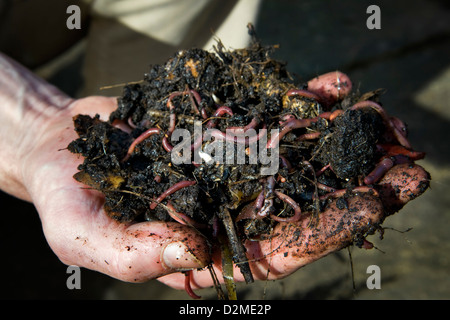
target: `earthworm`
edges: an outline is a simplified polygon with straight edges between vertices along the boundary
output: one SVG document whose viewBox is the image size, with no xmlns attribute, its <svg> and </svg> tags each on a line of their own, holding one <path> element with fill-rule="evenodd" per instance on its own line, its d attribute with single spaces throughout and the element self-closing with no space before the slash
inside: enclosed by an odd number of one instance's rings
<svg viewBox="0 0 450 320">
<path fill-rule="evenodd" d="M 191 186 L 197 183 L 194 181 L 183 180 L 183 181 L 177 183 L 172 186 L 162 193 L 155 201 L 151 203 L 150 208 L 151 210 L 155 209 L 158 204 L 168 196 L 183 188 Z"/>
<path fill-rule="evenodd" d="M 383 144 L 377 144 L 377 148 L 380 152 L 387 153 L 388 156 L 392 156 L 401 155 L 405 156 L 413 160 L 419 160 L 424 158 L 426 154 L 425 153 L 425 152 L 414 151 L 412 150 L 399 145 Z"/>
<path fill-rule="evenodd" d="M 167 106 L 171 112 L 169 118 L 169 126 L 168 131 L 162 142 L 165 150 L 169 152 L 172 151 L 173 147 L 169 141 L 168 138 L 173 132 L 175 130 L 176 122 L 176 114 L 174 113 L 175 107 L 172 101 L 174 97 L 185 94 L 189 94 L 191 101 L 192 106 L 193 105 L 194 109 L 197 114 L 201 114 L 203 118 L 207 117 L 206 113 L 202 108 L 202 112 L 199 111 L 192 97 L 193 96 L 197 103 L 200 105 L 201 101 L 200 95 L 194 90 L 187 89 L 183 92 L 177 91 L 170 94 L 167 102 Z"/>
<path fill-rule="evenodd" d="M 201 98 L 198 92 L 194 90 L 190 89 L 186 89 L 185 93 L 188 92 L 191 102 L 191 104 L 197 114 L 201 114 L 201 115 L 205 120 L 207 117 L 206 112 L 202 112 L 205 110 L 202 108 L 202 111 L 199 111 L 197 107 L 196 102 L 200 107 L 201 103 Z M 195 98 L 195 102 L 194 100 Z"/>
<path fill-rule="evenodd" d="M 316 176 L 320 176 L 322 174 L 328 169 L 332 170 L 331 165 L 332 164 L 327 164 L 316 172 L 315 173 Z"/>
<path fill-rule="evenodd" d="M 296 222 L 300 220 L 301 216 L 301 209 L 297 202 L 290 197 L 285 194 L 275 190 L 274 192 L 279 199 L 288 204 L 294 209 L 294 214 L 293 216 L 284 218 L 285 217 L 279 217 L 275 215 L 271 214 L 270 217 L 274 220 L 278 222 Z"/>
<path fill-rule="evenodd" d="M 296 139 L 298 141 L 311 140 L 319 138 L 321 134 L 321 132 L 310 132 L 312 133 L 307 133 L 302 135 Z"/>
<path fill-rule="evenodd" d="M 276 182 L 274 177 L 270 176 L 266 181 L 265 187 L 263 189 L 262 194 L 263 200 L 259 199 L 262 202 L 259 207 L 255 218 L 257 219 L 261 219 L 269 215 L 271 209 L 273 205 L 273 201 L 271 197 L 274 191 L 273 189 L 275 185 Z M 257 197 L 259 198 L 261 194 Z"/>
<path fill-rule="evenodd" d="M 265 190 L 264 185 L 262 190 L 256 199 L 255 204 L 255 209 L 257 209 L 259 211 L 262 207 L 264 203 L 265 198 L 264 196 Z"/>
<path fill-rule="evenodd" d="M 364 183 L 368 185 L 372 184 L 380 179 L 387 171 L 393 167 L 394 163 L 394 161 L 390 158 L 384 158 L 380 163 L 376 165 L 375 169 L 367 175 L 364 179 Z"/>
<path fill-rule="evenodd" d="M 328 112 L 321 113 L 318 117 L 326 119 L 330 121 L 332 121 L 337 117 L 343 113 L 345 112 L 341 109 L 338 109 L 332 112 L 328 111 Z"/>
<path fill-rule="evenodd" d="M 281 161 L 282 166 L 288 169 L 288 172 L 292 172 L 293 166 L 292 168 L 292 164 L 287 160 L 287 158 L 281 155 L 279 155 L 279 158 Z"/>
<path fill-rule="evenodd" d="M 398 118 L 394 116 L 391 116 L 390 119 L 391 122 L 400 133 L 406 138 L 407 138 L 407 127 L 405 123 L 401 120 Z"/>
<path fill-rule="evenodd" d="M 190 285 L 192 274 L 192 270 L 190 270 L 185 272 L 185 290 L 190 297 L 194 299 L 200 299 L 201 297 L 194 293 L 194 292 L 191 287 L 191 283 Z"/>
<path fill-rule="evenodd" d="M 335 191 L 334 191 L 320 197 L 320 200 L 325 200 L 331 197 L 337 198 L 340 197 L 344 196 L 348 191 L 347 189 L 340 189 Z M 378 192 L 374 189 L 372 187 L 366 186 L 359 186 L 352 189 L 351 192 L 354 193 L 360 192 L 369 193 L 369 192 L 376 196 L 378 196 Z"/>
<path fill-rule="evenodd" d="M 419 156 L 418 158 L 414 158 L 404 154 L 397 154 L 390 157 L 386 157 L 379 162 L 376 166 L 374 170 L 367 175 L 364 179 L 364 184 L 372 184 L 376 182 L 381 179 L 386 172 L 391 169 L 394 165 L 399 164 L 410 163 L 414 160 L 422 159 L 424 156 L 424 152 L 413 152 Z"/>
<path fill-rule="evenodd" d="M 173 150 L 173 146 L 170 143 L 167 136 L 164 136 L 163 140 L 162 141 L 162 145 L 164 149 L 168 152 L 171 152 Z"/>
<path fill-rule="evenodd" d="M 301 89 L 290 89 L 286 94 L 286 96 L 290 97 L 295 96 L 299 96 L 308 98 L 313 99 L 317 101 L 319 101 L 321 100 L 319 96 L 316 94 L 310 91 Z"/>
<path fill-rule="evenodd" d="M 172 102 L 173 98 L 178 97 L 176 96 L 184 95 L 188 94 L 190 98 L 191 102 L 192 107 L 193 105 L 194 110 L 197 114 L 201 114 L 201 113 L 198 109 L 195 102 L 199 105 L 201 104 L 201 98 L 199 94 L 199 93 L 194 90 L 190 89 L 186 89 L 185 91 L 177 91 L 170 94 L 167 103 L 167 105 L 171 111 L 174 110 L 175 107 Z M 194 97 L 194 99 L 191 98 Z"/>
<path fill-rule="evenodd" d="M 127 124 L 133 129 L 137 128 L 136 123 L 135 125 L 131 118 L 131 117 L 132 116 L 128 117 Z"/>
<path fill-rule="evenodd" d="M 233 116 L 233 112 L 230 107 L 224 106 L 220 106 L 222 107 L 217 108 L 212 117 L 220 117 L 224 114 L 229 114 L 227 115 Z M 208 121 L 207 126 L 208 128 L 212 128 L 215 127 L 216 123 L 214 119 L 212 119 Z"/>
<path fill-rule="evenodd" d="M 219 140 L 224 140 L 230 142 L 241 144 L 251 144 L 256 142 L 261 139 L 262 136 L 267 133 L 266 127 L 265 123 L 257 135 L 253 135 L 250 137 L 240 136 L 240 134 L 238 135 L 234 135 L 237 133 L 236 130 L 231 131 L 235 134 L 231 134 L 225 133 L 217 129 L 215 129 L 211 130 L 211 136 Z M 243 129 L 239 130 L 244 134 Z"/>
<path fill-rule="evenodd" d="M 142 133 L 142 134 L 133 141 L 128 150 L 126 155 L 122 160 L 122 162 L 124 162 L 128 160 L 133 152 L 137 144 L 141 143 L 142 142 L 149 137 L 155 134 L 159 134 L 160 133 L 160 129 L 158 128 L 150 128 Z"/>
<path fill-rule="evenodd" d="M 295 119 L 295 116 L 291 114 L 286 114 L 280 117 L 280 119 L 279 124 L 281 125 L 287 121 L 294 119 Z"/>
<path fill-rule="evenodd" d="M 350 78 L 345 74 L 339 71 L 334 71 L 324 74 L 323 74 L 308 81 L 307 90 L 318 95 L 320 98 L 320 103 L 325 106 L 331 106 L 336 102 L 342 99 L 349 94 L 352 88 L 352 84 Z"/>
<path fill-rule="evenodd" d="M 132 132 L 132 128 L 124 121 L 123 120 L 115 119 L 111 124 L 112 126 L 121 130 L 129 134 Z"/>
<path fill-rule="evenodd" d="M 272 148 L 276 147 L 279 143 L 280 140 L 289 132 L 295 129 L 307 127 L 311 125 L 314 121 L 318 120 L 314 118 L 315 119 L 291 119 L 287 121 L 283 124 L 283 128 L 275 134 L 270 137 L 272 138 L 268 141 L 267 146 L 267 148 Z"/>
<path fill-rule="evenodd" d="M 184 225 L 189 225 L 194 227 L 198 229 L 206 227 L 206 225 L 198 223 L 191 218 L 185 214 L 177 211 L 176 210 L 173 205 L 169 201 L 166 206 L 168 214 L 176 221 Z"/>
<path fill-rule="evenodd" d="M 191 145 L 191 151 L 194 151 L 195 150 L 202 145 L 203 139 L 203 137 L 201 133 L 194 141 Z"/>
<path fill-rule="evenodd" d="M 336 189 L 332 187 L 330 187 L 324 184 L 317 182 L 316 184 L 318 188 L 324 191 L 331 193 L 336 191 Z"/>
<path fill-rule="evenodd" d="M 236 130 L 245 132 L 250 129 L 255 129 L 258 124 L 260 123 L 260 119 L 258 117 L 254 117 L 250 122 L 250 123 L 243 127 L 228 127 L 227 130 L 231 130 L 234 131 Z"/>
</svg>

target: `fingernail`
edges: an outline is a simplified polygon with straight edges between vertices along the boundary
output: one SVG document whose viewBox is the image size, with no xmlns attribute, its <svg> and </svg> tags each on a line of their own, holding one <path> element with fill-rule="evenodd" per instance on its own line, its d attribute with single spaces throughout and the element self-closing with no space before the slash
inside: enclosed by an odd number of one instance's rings
<svg viewBox="0 0 450 320">
<path fill-rule="evenodd" d="M 161 255 L 161 260 L 166 267 L 178 271 L 182 271 L 194 269 L 199 268 L 203 268 L 205 265 L 196 257 L 192 253 L 186 245 L 182 242 L 174 242 L 167 245 L 164 249 Z"/>
</svg>

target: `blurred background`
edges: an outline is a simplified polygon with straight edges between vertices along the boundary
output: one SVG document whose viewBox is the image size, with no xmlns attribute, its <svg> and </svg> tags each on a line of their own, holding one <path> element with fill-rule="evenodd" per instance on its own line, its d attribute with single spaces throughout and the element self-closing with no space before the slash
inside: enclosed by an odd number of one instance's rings
<svg viewBox="0 0 450 320">
<path fill-rule="evenodd" d="M 450 2 L 443 0 L 399 0 L 395 1 L 333 0 L 302 1 L 272 0 L 216 1 L 184 0 L 177 14 L 170 15 L 170 5 L 179 5 L 179 1 L 147 1 L 145 8 L 153 11 L 153 18 L 132 17 L 142 11 L 137 0 L 112 1 L 4 0 L 0 4 L 0 50 L 16 59 L 71 96 L 80 97 L 92 94 L 121 95 L 121 83 L 141 80 L 151 64 L 162 62 L 178 50 L 184 48 L 209 46 L 212 30 L 228 46 L 237 48 L 248 40 L 246 23 L 252 21 L 263 44 L 280 44 L 273 57 L 288 62 L 289 71 L 305 81 L 320 74 L 338 69 L 348 74 L 357 90 L 362 93 L 384 87 L 385 93 L 381 99 L 388 113 L 404 120 L 408 125 L 413 148 L 427 153 L 426 159 L 418 162 L 432 175 L 431 189 L 386 221 L 383 226 L 387 228 L 382 239 L 376 234 L 368 238 L 378 249 L 366 250 L 353 247 L 328 256 L 299 270 L 286 279 L 238 286 L 238 299 L 450 299 L 450 293 L 450 187 L 450 162 L 449 133 L 444 130 L 450 129 Z M 37 213 L 31 204 L 0 193 L 1 213 L 25 222 L 17 229 L 13 221 L 3 218 L 1 238 L 4 252 L 0 269 L 2 280 L 0 286 L 2 299 L 191 299 L 185 292 L 171 289 L 155 280 L 142 284 L 125 283 L 93 271 L 81 269 L 81 290 L 70 290 L 66 288 L 67 268 L 52 252 L 46 242 Z M 371 265 L 379 265 L 381 272 L 381 289 L 368 290 L 366 268 Z M 81 13 L 81 28 L 70 30 L 65 26 L 68 18 L 67 7 L 72 4 L 78 5 Z M 371 14 L 365 11 L 375 3 L 381 10 L 381 29 L 368 29 L 366 23 Z M 217 299 L 214 288 L 196 291 L 205 299 Z M 173 24 L 184 19 L 191 24 L 188 29 Z M 141 26 L 157 30 L 154 34 L 142 31 Z M 353 287 L 350 253 L 352 257 L 355 291 Z M 104 86 L 117 85 L 113 88 L 100 90 Z M 164 30 L 169 24 L 174 30 Z M 140 26 L 136 21 L 145 21 Z"/>
</svg>

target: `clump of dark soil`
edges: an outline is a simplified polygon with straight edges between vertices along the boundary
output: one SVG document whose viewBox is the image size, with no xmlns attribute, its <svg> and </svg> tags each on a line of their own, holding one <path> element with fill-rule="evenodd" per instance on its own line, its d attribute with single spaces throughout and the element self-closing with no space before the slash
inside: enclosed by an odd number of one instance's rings
<svg viewBox="0 0 450 320">
<path fill-rule="evenodd" d="M 349 110 L 336 119 L 332 125 L 324 131 L 316 149 L 320 153 L 316 159 L 323 165 L 330 164 L 337 177 L 341 179 L 350 179 L 361 175 L 365 176 L 373 169 L 374 159 L 377 159 L 377 149 L 376 145 L 385 129 L 382 120 L 377 112 L 371 109 L 366 109 L 362 110 Z"/>
</svg>

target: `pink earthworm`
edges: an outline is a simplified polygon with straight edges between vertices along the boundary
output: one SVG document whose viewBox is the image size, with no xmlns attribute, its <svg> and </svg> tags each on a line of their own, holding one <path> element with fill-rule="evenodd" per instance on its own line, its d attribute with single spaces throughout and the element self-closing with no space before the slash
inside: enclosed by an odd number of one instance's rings
<svg viewBox="0 0 450 320">
<path fill-rule="evenodd" d="M 290 197 L 285 194 L 275 190 L 274 192 L 279 199 L 288 204 L 294 209 L 294 215 L 290 217 L 282 218 L 284 217 L 279 217 L 273 214 L 270 215 L 271 219 L 272 219 L 278 222 L 296 222 L 300 220 L 301 216 L 301 209 L 297 202 Z"/>
<path fill-rule="evenodd" d="M 390 119 L 390 121 L 395 128 L 406 138 L 407 138 L 407 127 L 405 123 L 397 117 L 393 116 L 391 116 Z"/>
<path fill-rule="evenodd" d="M 245 132 L 250 129 L 255 129 L 256 127 L 260 122 L 259 118 L 258 117 L 254 117 L 250 122 L 250 123 L 243 127 L 228 127 L 227 130 L 231 130 L 233 131 L 238 130 L 236 131 L 243 130 L 244 133 Z"/>
<path fill-rule="evenodd" d="M 267 132 L 265 123 L 262 128 L 260 130 L 258 134 L 250 137 L 241 136 L 237 135 L 237 136 L 234 134 L 245 134 L 245 131 L 243 129 L 237 130 L 232 130 L 232 134 L 225 133 L 217 129 L 212 129 L 211 132 L 211 136 L 219 140 L 224 140 L 228 142 L 231 142 L 241 144 L 249 144 L 254 143 L 260 140 L 262 136 L 266 134 Z"/>
<path fill-rule="evenodd" d="M 164 136 L 163 140 L 162 141 L 162 145 L 164 149 L 168 152 L 171 152 L 173 149 L 173 147 L 169 141 L 167 136 Z"/>
<path fill-rule="evenodd" d="M 168 214 L 176 221 L 184 225 L 188 225 L 192 226 L 196 228 L 202 228 L 206 227 L 206 225 L 198 223 L 191 218 L 185 214 L 180 212 L 177 212 L 173 205 L 169 201 L 166 205 Z"/>
<path fill-rule="evenodd" d="M 313 118 L 309 119 L 292 119 L 287 121 L 282 125 L 282 129 L 272 136 L 270 140 L 269 140 L 267 144 L 267 148 L 273 148 L 277 146 L 282 138 L 289 132 L 295 129 L 302 128 L 310 126 L 313 122 L 317 121 L 317 118 Z"/>
<path fill-rule="evenodd" d="M 326 194 L 326 195 L 319 197 L 320 200 L 325 200 L 331 197 L 336 198 L 338 198 L 343 196 L 349 191 L 346 189 L 341 189 L 331 192 Z M 369 192 L 376 196 L 378 196 L 378 192 L 374 189 L 372 187 L 366 186 L 359 186 L 354 188 L 350 191 L 353 193 L 357 193 L 360 192 L 369 193 Z"/>
<path fill-rule="evenodd" d="M 132 132 L 132 128 L 124 121 L 123 120 L 115 119 L 111 124 L 112 126 L 121 130 L 129 134 Z"/>
<path fill-rule="evenodd" d="M 391 169 L 395 165 L 397 164 L 412 163 L 412 159 L 409 155 L 398 154 L 390 157 L 384 157 L 368 175 L 364 179 L 364 183 L 368 185 L 375 183 L 381 179 L 387 171 Z M 422 152 L 415 152 L 413 153 L 422 155 Z"/>
<path fill-rule="evenodd" d="M 200 134 L 194 141 L 191 145 L 191 151 L 193 151 L 199 148 L 202 144 L 203 140 L 203 136 Z"/>
<path fill-rule="evenodd" d="M 162 193 L 155 201 L 151 203 L 150 208 L 152 210 L 156 208 L 156 206 L 168 196 L 183 188 L 191 186 L 197 183 L 194 181 L 183 180 L 183 181 L 177 183 L 172 186 Z"/>
<path fill-rule="evenodd" d="M 287 158 L 281 155 L 279 155 L 279 159 L 281 160 L 281 163 L 283 167 L 287 168 L 288 172 L 292 172 L 293 168 L 291 163 L 287 160 Z"/>
<path fill-rule="evenodd" d="M 135 125 L 131 118 L 131 117 L 132 116 L 128 117 L 127 124 L 133 129 L 137 128 L 136 123 Z"/>
<path fill-rule="evenodd" d="M 281 115 L 279 122 L 280 125 L 282 125 L 286 122 L 290 120 L 296 119 L 296 117 L 292 114 L 286 114 L 282 116 Z"/>
<path fill-rule="evenodd" d="M 265 198 L 265 190 L 264 186 L 262 190 L 259 194 L 255 201 L 255 209 L 257 209 L 259 211 L 263 206 Z"/>
<path fill-rule="evenodd" d="M 142 134 L 133 141 L 128 150 L 126 155 L 122 160 L 122 162 L 124 162 L 128 160 L 133 152 L 137 144 L 141 143 L 142 142 L 149 137 L 155 134 L 159 134 L 160 133 L 160 129 L 158 128 L 150 128 L 142 133 Z"/>
<path fill-rule="evenodd" d="M 194 299 L 199 299 L 202 297 L 195 294 L 195 293 L 192 289 L 190 282 L 191 282 L 192 274 L 192 270 L 188 270 L 190 271 L 185 271 L 185 280 L 184 287 L 185 285 L 185 290 L 190 297 Z"/>
<path fill-rule="evenodd" d="M 176 123 L 176 114 L 174 113 L 175 107 L 172 100 L 177 96 L 188 94 L 191 100 L 191 103 L 194 109 L 197 114 L 201 114 L 203 118 L 207 118 L 207 115 L 203 108 L 200 113 L 195 103 L 196 101 L 199 106 L 201 103 L 201 98 L 198 92 L 194 90 L 187 89 L 184 91 L 177 91 L 170 94 L 167 102 L 167 106 L 171 113 L 169 117 L 169 124 L 168 131 L 162 142 L 165 150 L 169 152 L 172 151 L 173 147 L 169 141 L 168 137 L 172 134 L 175 129 Z"/>
<path fill-rule="evenodd" d="M 285 95 L 289 97 L 296 96 L 304 97 L 316 100 L 316 101 L 320 101 L 321 100 L 319 96 L 316 94 L 310 91 L 302 89 L 290 89 Z"/>
<path fill-rule="evenodd" d="M 188 89 L 184 92 L 186 93 L 186 91 L 189 95 L 191 101 L 191 105 L 192 105 L 196 113 L 199 114 L 205 119 L 207 118 L 206 112 L 201 112 L 205 109 L 202 108 L 202 111 L 199 111 L 197 107 L 197 105 L 201 106 L 201 100 L 202 100 L 198 92 L 194 90 L 190 89 Z M 195 98 L 195 102 L 194 100 Z"/>
<path fill-rule="evenodd" d="M 394 166 L 394 162 L 391 158 L 387 157 L 388 158 L 385 158 L 377 164 L 374 170 L 367 175 L 364 179 L 364 183 L 368 185 L 374 183 L 380 179 L 386 172 Z"/>
<path fill-rule="evenodd" d="M 324 191 L 331 193 L 336 191 L 338 190 L 332 187 L 330 187 L 324 184 L 317 182 L 316 184 L 318 188 Z"/>
<path fill-rule="evenodd" d="M 296 139 L 298 141 L 311 140 L 319 138 L 321 134 L 321 132 L 310 132 L 312 133 L 307 133 L 302 135 Z"/>
<path fill-rule="evenodd" d="M 330 121 L 332 121 L 337 117 L 343 113 L 345 112 L 341 109 L 338 109 L 332 112 L 328 111 L 328 112 L 321 113 L 318 117 L 326 119 Z"/>
<path fill-rule="evenodd" d="M 222 107 L 217 108 L 212 117 L 220 117 L 224 114 L 229 114 L 227 115 L 233 116 L 233 112 L 230 107 L 224 106 L 220 106 Z M 216 124 L 215 120 L 213 119 L 212 119 L 208 121 L 207 126 L 209 128 L 214 128 Z"/>
<path fill-rule="evenodd" d="M 317 177 L 324 173 L 327 169 L 328 169 L 332 170 L 331 165 L 332 164 L 328 164 L 326 165 L 317 171 L 316 170 L 315 174 Z"/>
<path fill-rule="evenodd" d="M 255 218 L 257 219 L 261 219 L 269 215 L 271 207 L 273 206 L 273 201 L 271 198 L 274 191 L 273 189 L 275 185 L 276 182 L 274 176 L 269 176 L 271 177 L 267 178 L 265 186 L 258 197 L 256 203 L 258 207 L 257 208 L 258 210 Z M 260 197 L 262 197 L 262 201 L 261 199 Z M 259 204 L 258 202 L 259 199 Z"/>
<path fill-rule="evenodd" d="M 185 91 L 177 91 L 170 94 L 169 99 L 168 97 L 167 105 L 171 111 L 175 108 L 172 102 L 173 98 L 174 98 L 181 95 L 189 95 L 191 102 L 191 104 L 194 110 L 197 114 L 201 114 L 201 113 L 198 109 L 196 103 L 199 105 L 201 104 L 201 98 L 198 92 L 194 90 L 190 89 L 186 89 Z"/>
</svg>

